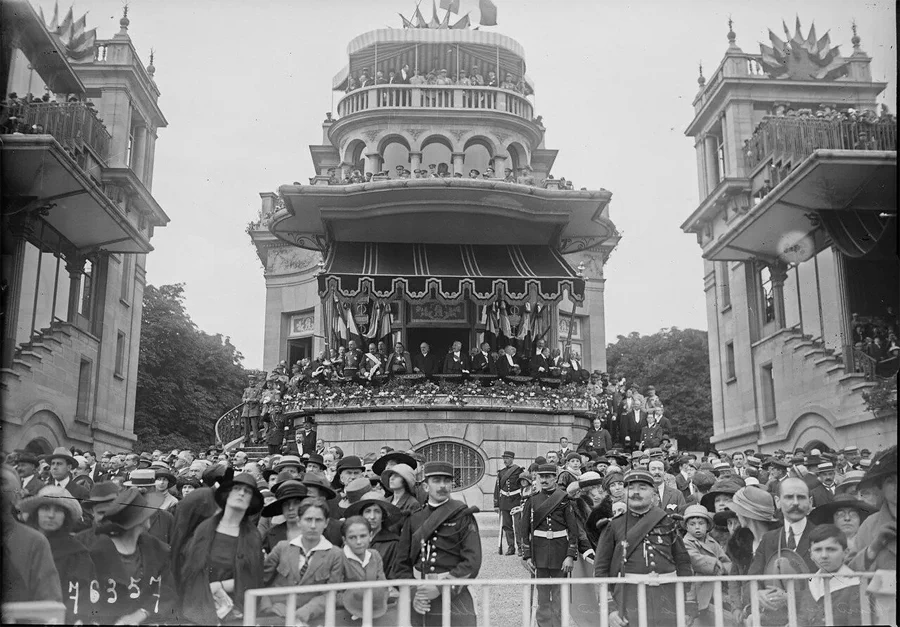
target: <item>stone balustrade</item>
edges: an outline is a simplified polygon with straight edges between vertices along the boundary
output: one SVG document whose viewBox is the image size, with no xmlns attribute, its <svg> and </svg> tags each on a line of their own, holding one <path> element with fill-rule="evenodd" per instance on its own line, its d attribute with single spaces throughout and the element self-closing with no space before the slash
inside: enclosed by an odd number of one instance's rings
<svg viewBox="0 0 900 627">
<path fill-rule="evenodd" d="M 338 104 L 338 113 L 341 118 L 362 112 L 383 109 L 440 109 L 498 111 L 531 121 L 533 120 L 533 104 L 520 94 L 509 90 L 490 87 L 455 85 L 448 86 L 399 84 L 401 85 L 377 85 L 354 90 L 346 94 Z"/>
</svg>

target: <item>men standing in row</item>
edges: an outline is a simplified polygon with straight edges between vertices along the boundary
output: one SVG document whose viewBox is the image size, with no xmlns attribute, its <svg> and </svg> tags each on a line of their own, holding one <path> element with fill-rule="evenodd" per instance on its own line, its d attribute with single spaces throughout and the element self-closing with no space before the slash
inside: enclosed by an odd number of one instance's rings
<svg viewBox="0 0 900 627">
<path fill-rule="evenodd" d="M 521 490 L 518 479 L 524 470 L 514 463 L 514 452 L 505 450 L 502 456 L 503 467 L 499 470 L 494 492 L 494 507 L 500 510 L 501 524 L 501 536 L 499 552 L 503 554 L 502 544 L 504 537 L 507 545 L 506 555 L 515 555 L 520 545 L 515 535 L 517 527 L 510 510 L 518 507 L 521 503 Z"/>
<path fill-rule="evenodd" d="M 523 557 L 528 568 L 539 578 L 565 578 L 572 570 L 578 555 L 578 523 L 565 491 L 557 486 L 557 468 L 555 464 L 542 464 L 536 469 L 542 490 L 526 501 L 522 514 L 522 525 Z M 555 586 L 539 586 L 537 590 L 538 597 L 537 622 L 538 627 L 555 627 L 561 624 L 561 590 Z"/>
<path fill-rule="evenodd" d="M 595 577 L 611 577 L 653 574 L 665 579 L 693 575 L 690 557 L 685 548 L 676 523 L 665 511 L 653 505 L 655 488 L 652 475 L 646 471 L 638 469 L 626 472 L 624 479 L 627 495 L 627 512 L 609 522 L 601 535 L 596 552 Z M 647 594 L 646 619 L 648 625 L 676 625 L 675 585 L 665 584 L 653 588 L 653 594 Z M 622 627 L 627 624 L 636 624 L 638 616 L 637 599 L 637 586 L 618 585 L 610 600 L 609 624 L 613 627 Z"/>
</svg>

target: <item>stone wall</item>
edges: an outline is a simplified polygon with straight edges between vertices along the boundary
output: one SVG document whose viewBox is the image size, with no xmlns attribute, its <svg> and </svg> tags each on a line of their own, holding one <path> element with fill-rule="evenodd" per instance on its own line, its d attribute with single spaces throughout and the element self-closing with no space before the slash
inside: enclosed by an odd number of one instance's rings
<svg viewBox="0 0 900 627">
<path fill-rule="evenodd" d="M 484 510 L 493 510 L 493 492 L 498 470 L 502 465 L 501 456 L 506 449 L 516 452 L 516 464 L 526 467 L 538 456 L 559 448 L 559 438 L 564 436 L 577 445 L 589 427 L 588 419 L 570 414 L 557 414 L 436 409 L 427 410 L 370 412 L 322 413 L 315 417 L 318 427 L 318 436 L 329 445 L 339 445 L 346 455 L 357 455 L 362 457 L 367 453 L 377 453 L 379 448 L 386 445 L 398 450 L 418 449 L 434 442 L 455 442 L 467 445 L 476 451 L 484 463 L 484 473 L 478 484 L 455 493 L 453 497 Z"/>
</svg>

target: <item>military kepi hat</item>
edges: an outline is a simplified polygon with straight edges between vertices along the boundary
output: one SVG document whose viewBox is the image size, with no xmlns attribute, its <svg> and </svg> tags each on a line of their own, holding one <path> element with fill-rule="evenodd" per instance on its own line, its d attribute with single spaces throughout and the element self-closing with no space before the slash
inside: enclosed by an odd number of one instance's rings
<svg viewBox="0 0 900 627">
<path fill-rule="evenodd" d="M 640 469 L 632 469 L 624 474 L 623 481 L 626 486 L 631 483 L 640 482 L 653 486 L 654 484 L 653 476 L 647 471 Z"/>
<path fill-rule="evenodd" d="M 559 468 L 555 464 L 539 464 L 535 472 L 539 475 L 544 474 L 549 474 L 556 475 Z"/>
<path fill-rule="evenodd" d="M 505 458 L 507 457 L 511 458 L 515 458 L 515 456 L 514 452 L 507 450 L 503 452 L 502 457 Z"/>
<path fill-rule="evenodd" d="M 424 464 L 424 477 L 426 478 L 434 476 L 444 476 L 452 479 L 454 477 L 452 464 L 444 461 L 431 461 Z"/>
</svg>

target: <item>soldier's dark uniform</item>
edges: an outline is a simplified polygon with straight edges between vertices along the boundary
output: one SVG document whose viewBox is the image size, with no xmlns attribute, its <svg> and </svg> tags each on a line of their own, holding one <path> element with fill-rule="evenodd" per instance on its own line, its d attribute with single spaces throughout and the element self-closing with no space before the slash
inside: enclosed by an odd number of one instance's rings
<svg viewBox="0 0 900 627">
<path fill-rule="evenodd" d="M 568 497 L 562 489 L 557 486 L 551 491 L 542 491 L 533 495 L 525 502 L 522 513 L 523 545 L 523 559 L 533 559 L 537 578 L 565 578 L 566 574 L 561 570 L 565 559 L 569 557 L 578 559 L 578 524 Z M 537 590 L 538 598 L 538 607 L 536 615 L 538 627 L 558 627 L 561 623 L 561 602 L 559 586 L 539 586 Z M 534 510 L 543 510 L 542 504 L 553 498 L 555 493 L 561 494 L 563 498 L 557 498 L 558 502 L 549 512 L 542 516 Z M 546 464 L 538 467 L 537 474 L 549 474 L 556 475 L 556 468 L 554 464 Z"/>
<path fill-rule="evenodd" d="M 501 516 L 501 537 L 505 537 L 507 546 L 507 555 L 514 555 L 521 545 L 521 541 L 517 542 L 515 536 L 515 529 L 519 527 L 514 520 L 511 511 L 521 505 L 521 489 L 519 483 L 519 478 L 524 469 L 512 463 L 509 467 L 503 467 L 499 470 L 494 491 L 494 506 L 499 509 Z M 511 459 L 515 457 L 513 451 L 505 451 L 501 457 Z M 500 553 L 503 553 L 501 544 Z"/>
<path fill-rule="evenodd" d="M 601 535 L 596 550 L 594 573 L 596 577 L 612 577 L 656 574 L 665 579 L 693 575 L 690 557 L 685 548 L 676 523 L 665 511 L 652 506 L 645 514 L 637 514 L 629 510 L 608 523 Z M 647 588 L 647 625 L 676 625 L 675 585 L 670 583 L 653 585 Z M 637 623 L 637 585 L 616 585 L 610 605 L 610 611 L 618 611 L 620 617 L 626 616 L 632 625 Z M 647 483 L 652 486 L 652 476 L 645 470 L 630 470 L 624 477 L 626 487 L 635 481 Z M 626 546 L 627 556 L 623 563 L 623 542 Z M 658 519 L 655 524 L 648 528 L 648 522 Z M 686 603 L 693 604 L 693 599 L 689 598 Z M 685 586 L 686 592 L 691 587 Z"/>
<path fill-rule="evenodd" d="M 428 503 L 420 510 L 410 515 L 402 529 L 396 558 L 395 579 L 405 579 L 476 578 L 480 569 L 482 557 L 479 530 L 472 511 L 459 501 L 449 500 L 436 507 Z M 454 627 L 473 626 L 477 624 L 474 601 L 467 587 L 453 589 L 451 596 L 451 623 Z M 423 615 L 411 609 L 412 624 L 416 627 L 436 627 L 442 624 L 443 596 L 439 596 L 431 601 L 430 611 Z M 449 508 L 456 512 L 449 516 L 431 533 L 419 540 L 418 546 L 415 545 L 416 532 L 426 527 L 431 516 L 443 508 Z M 446 462 L 427 462 L 424 468 L 426 480 L 430 476 L 453 476 L 453 466 Z"/>
</svg>

